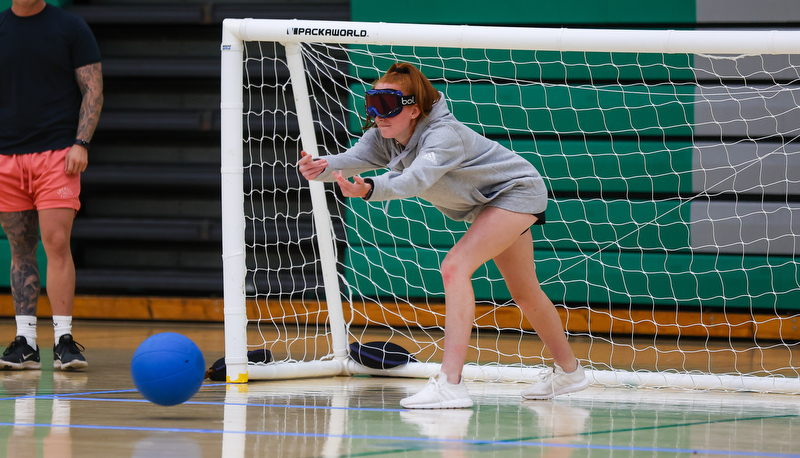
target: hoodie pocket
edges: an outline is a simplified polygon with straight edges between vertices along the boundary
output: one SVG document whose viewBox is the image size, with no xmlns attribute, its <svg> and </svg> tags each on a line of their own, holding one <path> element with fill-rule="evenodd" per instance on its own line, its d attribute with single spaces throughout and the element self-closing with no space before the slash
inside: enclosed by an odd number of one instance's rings
<svg viewBox="0 0 800 458">
<path fill-rule="evenodd" d="M 491 201 L 498 195 L 505 191 L 514 187 L 514 184 L 508 184 L 498 189 L 493 189 L 487 194 L 482 193 L 479 189 L 473 189 L 471 192 L 471 197 L 480 203 L 484 204 Z"/>
</svg>

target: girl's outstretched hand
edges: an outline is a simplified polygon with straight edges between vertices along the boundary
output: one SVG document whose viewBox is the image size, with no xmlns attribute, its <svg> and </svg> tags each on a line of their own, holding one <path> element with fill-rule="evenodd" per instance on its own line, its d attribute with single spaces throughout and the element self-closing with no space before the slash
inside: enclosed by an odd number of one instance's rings
<svg viewBox="0 0 800 458">
<path fill-rule="evenodd" d="M 372 187 L 370 183 L 365 182 L 363 178 L 357 175 L 353 176 L 353 183 L 344 177 L 341 171 L 337 172 L 333 172 L 333 175 L 342 192 L 345 197 L 366 197 Z"/>
<path fill-rule="evenodd" d="M 314 179 L 322 173 L 327 168 L 328 164 L 325 159 L 316 159 L 304 151 L 301 151 L 301 158 L 298 162 L 298 168 L 301 174 L 309 181 Z"/>
</svg>

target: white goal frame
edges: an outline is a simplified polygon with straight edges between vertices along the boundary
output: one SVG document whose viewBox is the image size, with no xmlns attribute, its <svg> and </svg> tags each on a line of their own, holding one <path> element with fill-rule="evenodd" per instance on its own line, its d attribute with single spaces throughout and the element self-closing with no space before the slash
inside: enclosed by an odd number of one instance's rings
<svg viewBox="0 0 800 458">
<path fill-rule="evenodd" d="M 244 42 L 253 41 L 278 42 L 284 46 L 298 115 L 303 149 L 314 157 L 319 155 L 300 49 L 300 42 L 352 44 L 371 44 L 493 49 L 605 52 L 745 54 L 800 54 L 800 31 L 761 31 L 617 30 L 549 28 L 518 28 L 496 27 L 251 19 L 224 19 L 221 48 L 221 154 L 225 353 L 228 382 L 241 383 L 250 380 L 364 374 L 375 374 L 408 377 L 429 377 L 438 370 L 439 365 L 432 363 L 412 363 L 390 370 L 373 370 L 357 364 L 348 357 L 347 326 L 343 314 L 333 242 L 333 231 L 322 183 L 311 181 L 310 186 L 329 317 L 333 358 L 326 360 L 247 366 L 247 310 L 245 290 L 245 223 L 243 217 L 243 110 L 242 91 Z M 800 393 L 800 379 L 746 376 L 588 370 L 593 382 L 606 385 L 669 386 L 697 389 L 721 389 Z M 467 379 L 502 380 L 533 380 L 540 374 L 540 368 L 490 366 L 464 366 Z"/>
</svg>

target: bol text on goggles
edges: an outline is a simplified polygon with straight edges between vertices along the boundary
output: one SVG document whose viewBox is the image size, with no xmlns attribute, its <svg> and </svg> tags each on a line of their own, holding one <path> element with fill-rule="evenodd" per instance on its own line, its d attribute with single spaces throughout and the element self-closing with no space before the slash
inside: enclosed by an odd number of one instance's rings
<svg viewBox="0 0 800 458">
<path fill-rule="evenodd" d="M 368 116 L 386 118 L 393 117 L 399 114 L 405 106 L 412 105 L 416 103 L 414 95 L 403 95 L 401 91 L 388 89 L 371 89 L 366 92 L 366 111 Z"/>
</svg>

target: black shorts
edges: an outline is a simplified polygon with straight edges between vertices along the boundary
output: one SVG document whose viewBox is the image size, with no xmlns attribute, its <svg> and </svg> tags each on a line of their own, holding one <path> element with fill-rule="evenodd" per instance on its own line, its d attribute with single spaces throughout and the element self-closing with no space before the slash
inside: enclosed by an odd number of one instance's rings
<svg viewBox="0 0 800 458">
<path fill-rule="evenodd" d="M 541 212 L 533 215 L 537 217 L 537 221 L 532 225 L 541 225 L 545 224 L 546 220 L 545 216 L 545 212 Z M 521 236 L 530 230 L 530 228 L 528 228 L 520 234 Z"/>
</svg>

